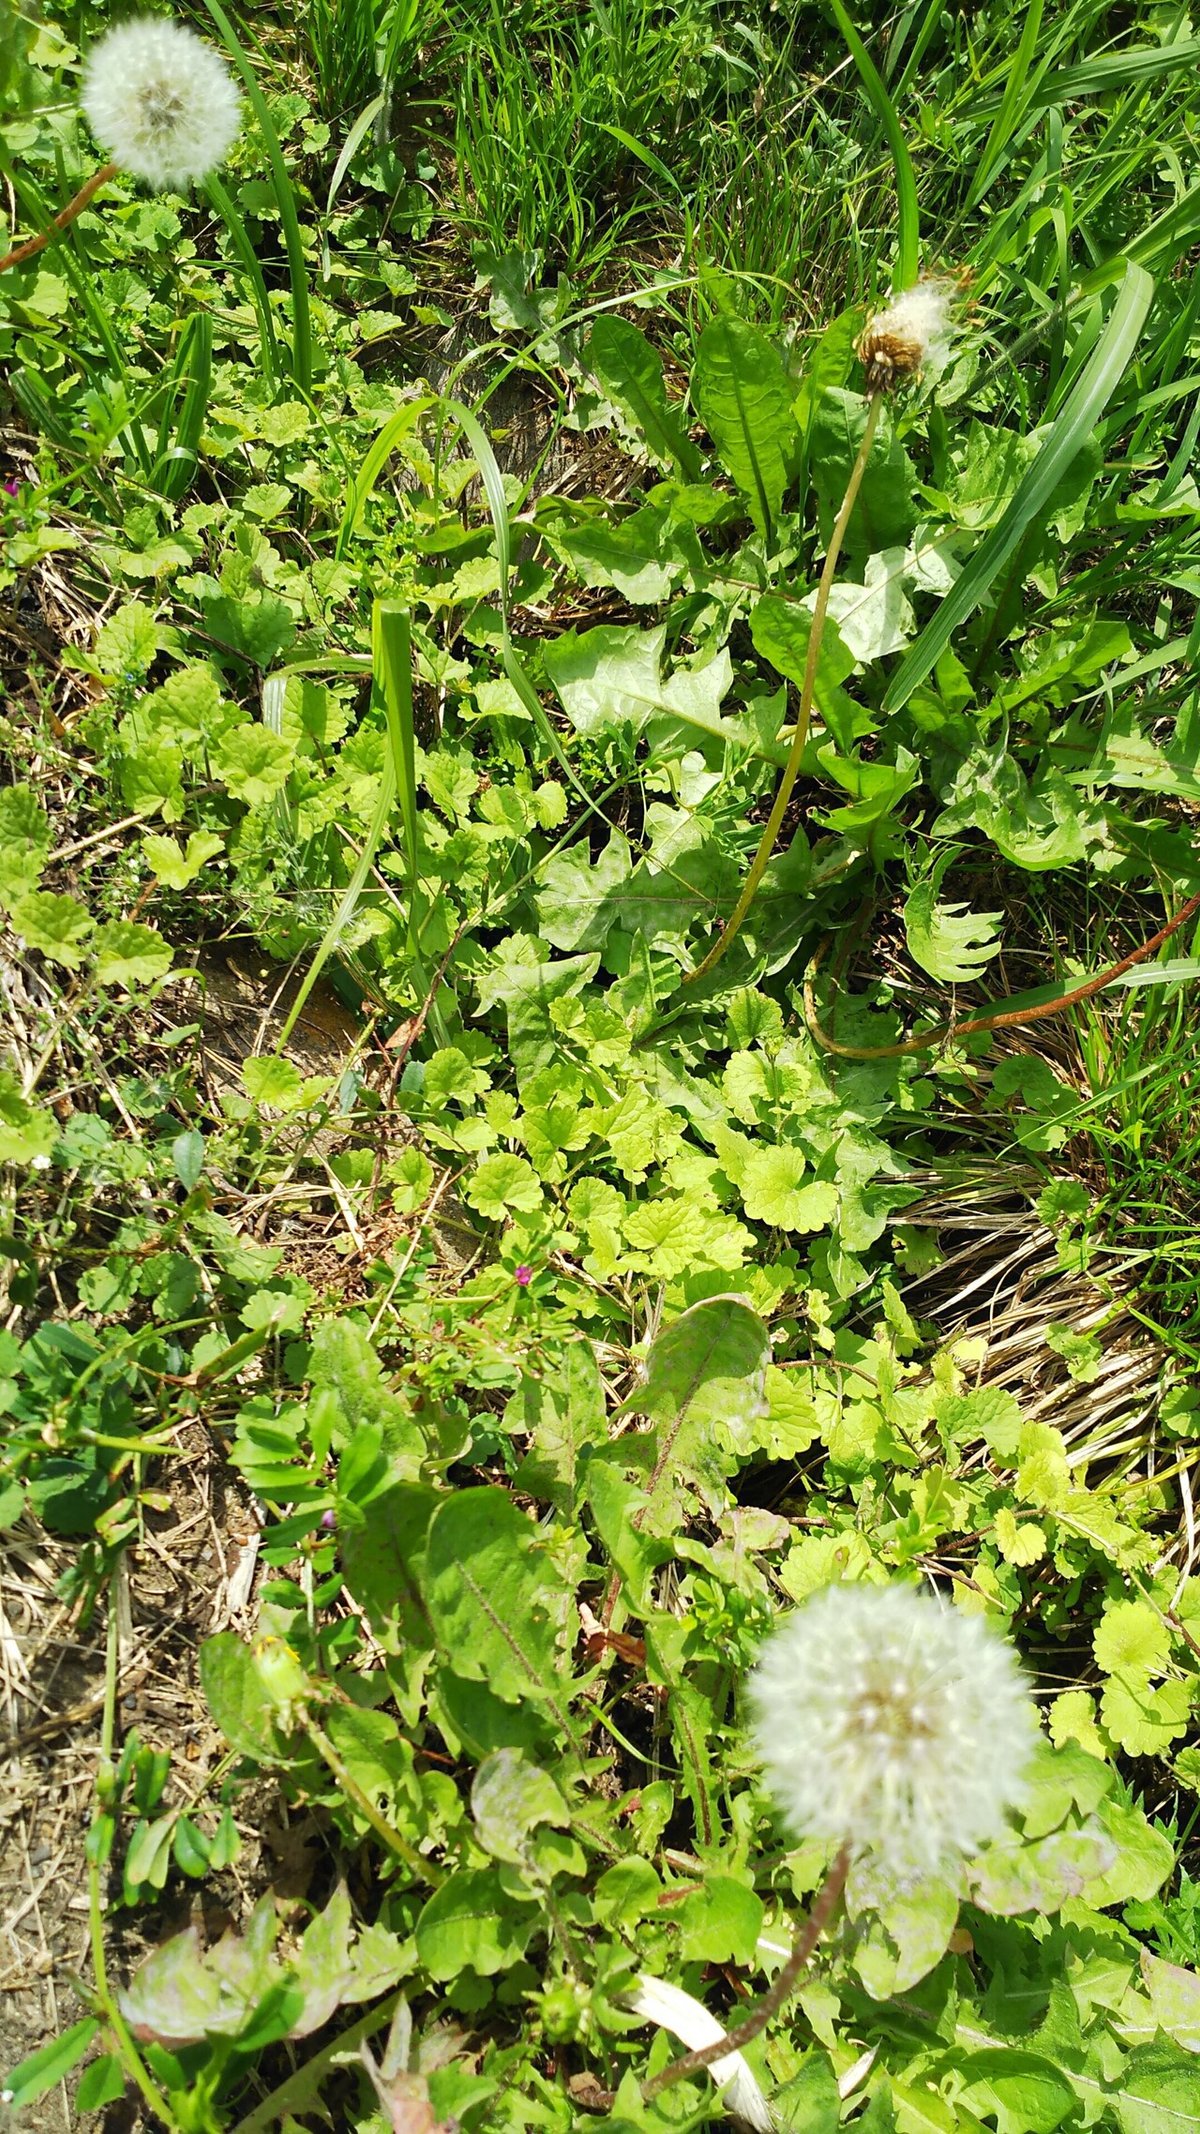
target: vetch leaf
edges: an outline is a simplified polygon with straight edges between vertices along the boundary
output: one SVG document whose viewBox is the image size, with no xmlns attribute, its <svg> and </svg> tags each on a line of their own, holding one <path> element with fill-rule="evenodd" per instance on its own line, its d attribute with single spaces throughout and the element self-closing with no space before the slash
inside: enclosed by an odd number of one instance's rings
<svg viewBox="0 0 1200 2134">
<path fill-rule="evenodd" d="M 11 2069 L 0 2084 L 6 2102 L 14 2112 L 22 2110 L 63 2080 L 78 2063 L 99 2032 L 99 2020 L 88 2016 Z"/>
</svg>

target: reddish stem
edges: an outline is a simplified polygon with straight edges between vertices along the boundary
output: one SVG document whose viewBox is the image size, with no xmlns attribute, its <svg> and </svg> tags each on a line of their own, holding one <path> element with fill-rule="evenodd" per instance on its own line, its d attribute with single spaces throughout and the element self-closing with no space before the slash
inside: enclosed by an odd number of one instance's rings
<svg viewBox="0 0 1200 2134">
<path fill-rule="evenodd" d="M 90 203 L 100 189 L 117 174 L 118 164 L 110 161 L 99 168 L 84 184 L 75 195 L 45 228 L 10 251 L 0 262 L 0 273 L 20 265 L 41 251 L 56 234 L 67 228 Z"/>
</svg>

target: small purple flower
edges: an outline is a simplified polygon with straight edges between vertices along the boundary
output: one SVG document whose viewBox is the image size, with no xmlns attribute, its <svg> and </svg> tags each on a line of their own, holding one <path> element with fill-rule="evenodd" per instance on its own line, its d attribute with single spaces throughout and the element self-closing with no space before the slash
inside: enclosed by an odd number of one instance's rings
<svg viewBox="0 0 1200 2134">
<path fill-rule="evenodd" d="M 9 495 L 14 497 L 19 494 L 21 485 L 17 479 L 13 478 L 5 481 L 3 485 L 5 492 Z"/>
<path fill-rule="evenodd" d="M 320 1522 L 321 1527 L 326 1530 L 331 1530 L 335 1528 L 337 1523 L 337 1517 L 335 1509 L 330 1507 L 323 1512 Z"/>
<path fill-rule="evenodd" d="M 518 1286 L 524 1288 L 528 1287 L 532 1279 L 533 1270 L 529 1265 L 522 1263 L 514 1269 L 514 1279 Z"/>
</svg>

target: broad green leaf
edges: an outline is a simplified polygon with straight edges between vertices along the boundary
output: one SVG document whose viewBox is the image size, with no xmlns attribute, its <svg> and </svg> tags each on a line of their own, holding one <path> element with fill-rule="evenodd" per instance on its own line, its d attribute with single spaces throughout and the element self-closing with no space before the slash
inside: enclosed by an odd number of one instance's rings
<svg viewBox="0 0 1200 2134">
<path fill-rule="evenodd" d="M 223 699 L 217 675 L 208 665 L 193 664 L 178 669 L 161 687 L 144 697 L 121 722 L 119 733 L 123 744 L 130 750 L 150 745 L 172 744 L 190 756 L 215 743 L 224 731 L 238 721 L 238 707 Z"/>
<path fill-rule="evenodd" d="M 685 1962 L 754 1964 L 764 1916 L 764 1904 L 753 1889 L 730 1873 L 707 1873 L 702 1888 L 690 1892 L 672 1914 L 681 1936 L 680 1957 Z"/>
<path fill-rule="evenodd" d="M 1107 1901 L 1094 1897 L 1101 1878 L 1117 1858 L 1117 1846 L 1104 1830 L 1094 1823 L 1083 1828 L 1060 1830 L 1031 1843 L 993 1844 L 967 1865 L 972 1899 L 985 1910 L 1004 1916 L 1055 1911 L 1067 1900 L 1087 1894 L 1089 1901 Z"/>
<path fill-rule="evenodd" d="M 874 729 L 870 715 L 840 687 L 854 671 L 855 658 L 844 642 L 834 619 L 829 619 L 824 630 L 817 660 L 814 700 L 816 710 L 840 749 L 849 749 L 855 740 Z M 798 688 L 803 686 L 813 619 L 807 607 L 773 592 L 759 599 L 750 613 L 750 628 L 755 648 L 764 659 Z"/>
<path fill-rule="evenodd" d="M 1149 1995 L 1152 2014 L 1160 2029 L 1187 2051 L 1200 2055 L 1200 1978 L 1196 1972 L 1161 1959 L 1144 1946 L 1140 1953 L 1141 1973 Z"/>
<path fill-rule="evenodd" d="M 378 1426 L 360 1422 L 349 1438 L 338 1465 L 338 1519 L 344 1576 L 349 1593 L 364 1609 L 375 1633 L 395 1651 L 403 1638 L 414 1644 L 429 1643 L 429 1620 L 422 1592 L 427 1533 L 439 1497 L 430 1486 L 407 1479 L 409 1463 L 387 1458 L 383 1448 L 383 1433 Z"/>
<path fill-rule="evenodd" d="M 295 750 L 292 742 L 262 726 L 246 726 L 233 729 L 224 735 L 213 752 L 213 769 L 231 795 L 251 806 L 260 806 L 282 791 L 293 765 Z"/>
<path fill-rule="evenodd" d="M 1117 1674 L 1105 1684 L 1100 1705 L 1101 1722 L 1108 1735 L 1129 1754 L 1141 1756 L 1164 1756 L 1173 1742 L 1190 1730 L 1196 1708 L 1193 1686 L 1187 1681 L 1169 1680 L 1152 1689 L 1143 1674 L 1128 1676 Z"/>
<path fill-rule="evenodd" d="M 78 2113 L 95 2111 L 122 2098 L 125 2090 L 125 2071 L 120 2057 L 114 2053 L 101 2054 L 86 2068 L 76 2088 L 75 2107 Z"/>
<path fill-rule="evenodd" d="M 838 1203 L 837 1187 L 831 1183 L 814 1181 L 803 1182 L 808 1166 L 802 1151 L 792 1146 L 754 1148 L 747 1158 L 740 1186 L 745 1212 L 749 1218 L 777 1228 L 810 1233 L 826 1227 L 836 1216 Z"/>
<path fill-rule="evenodd" d="M 14 929 L 30 948 L 69 969 L 76 968 L 83 960 L 86 944 L 94 929 L 94 921 L 82 903 L 71 895 L 35 890 L 23 896 L 14 904 L 11 914 Z"/>
<path fill-rule="evenodd" d="M 571 1617 L 571 1591 L 542 1533 L 500 1488 L 473 1488 L 456 1492 L 436 1513 L 429 1529 L 424 1593 L 439 1645 L 459 1676 L 484 1681 L 495 1694 L 511 1703 L 529 1699 L 555 1706 L 563 1688 L 563 1644 Z"/>
<path fill-rule="evenodd" d="M 1076 2094 L 1067 2076 L 1044 2057 L 1012 2047 L 971 2051 L 964 2057 L 960 2070 L 967 2080 L 962 2100 L 985 2121 L 994 2117 L 999 2134 L 1052 2134 L 1076 2109 Z"/>
<path fill-rule="evenodd" d="M 525 1374 L 505 1411 L 505 1427 L 529 1439 L 529 1448 L 513 1480 L 519 1490 L 551 1502 L 567 1517 L 574 1510 L 577 1463 L 586 1446 L 606 1442 L 607 1424 L 604 1394 L 593 1344 L 583 1337 L 569 1340 L 558 1359 L 552 1352 L 546 1357 L 547 1368 Z"/>
<path fill-rule="evenodd" d="M 959 1903 L 958 1890 L 947 1880 L 929 1881 L 890 1898 L 871 1911 L 861 1923 L 853 1952 L 853 1966 L 874 2000 L 885 2001 L 905 1991 L 935 1967 L 945 1953 L 958 1918 Z"/>
<path fill-rule="evenodd" d="M 1169 1630 L 1157 1612 L 1146 1601 L 1113 1601 L 1107 1605 L 1093 1636 L 1093 1648 L 1097 1664 L 1108 1674 L 1145 1675 L 1162 1668 L 1169 1656 L 1171 1640 Z"/>
<path fill-rule="evenodd" d="M 918 516 L 916 471 L 906 451 L 900 446 L 885 412 L 878 428 L 845 539 L 846 556 L 858 560 L 895 547 L 904 549 Z M 868 404 L 862 395 L 828 386 L 817 399 L 810 436 L 811 478 L 819 500 L 821 539 L 826 541 L 841 505 L 866 426 Z"/>
<path fill-rule="evenodd" d="M 728 652 L 722 649 L 705 667 L 679 667 L 666 680 L 660 675 L 667 628 L 665 624 L 651 631 L 628 626 L 600 625 L 581 634 L 567 631 L 544 647 L 543 660 L 548 676 L 578 732 L 595 735 L 625 725 L 639 732 L 655 714 L 665 715 L 718 737 L 725 735 L 719 709 L 732 684 L 732 666 Z"/>
<path fill-rule="evenodd" d="M 312 1331 L 309 1375 L 315 1390 L 331 1398 L 333 1414 L 332 1442 L 338 1450 L 351 1443 L 362 1426 L 376 1426 L 381 1432 L 380 1450 L 395 1461 L 418 1456 L 426 1448 L 423 1436 L 412 1417 L 408 1402 L 391 1388 L 381 1362 L 364 1328 L 349 1316 L 342 1314 L 322 1318 Z"/>
<path fill-rule="evenodd" d="M 751 516 L 759 533 L 769 538 L 799 449 L 800 436 L 792 410 L 793 390 L 781 358 L 773 344 L 747 322 L 727 316 L 710 322 L 699 339 L 692 383 L 693 397 L 722 463 L 748 501 Z"/>
<path fill-rule="evenodd" d="M 11 906 L 34 889 L 48 856 L 51 839 L 51 828 L 46 812 L 30 786 L 15 784 L 0 789 L 0 903 Z"/>
<path fill-rule="evenodd" d="M 769 1339 L 761 1319 L 740 1296 L 718 1296 L 690 1308 L 658 1335 L 646 1357 L 644 1383 L 627 1398 L 622 1411 L 647 1417 L 654 1427 L 651 1442 L 660 1479 L 655 1494 L 654 1520 L 674 1521 L 671 1506 L 688 1483 L 717 1488 L 756 1444 L 755 1425 L 765 1412 L 764 1375 L 770 1354 Z"/>
<path fill-rule="evenodd" d="M 531 1213 L 541 1206 L 542 1189 L 536 1173 L 526 1160 L 510 1153 L 497 1153 L 483 1159 L 465 1186 L 464 1193 L 469 1204 L 487 1220 L 500 1221 L 511 1211 Z"/>
<path fill-rule="evenodd" d="M 510 1968 L 518 1961 L 541 1921 L 537 1907 L 516 1902 L 507 1894 L 500 1869 L 461 1869 L 450 1876 L 424 1907 L 415 1927 L 417 1946 L 423 1968 L 434 1980 L 460 1980 L 469 1971 L 486 1978 Z"/>
<path fill-rule="evenodd" d="M 251 1651 L 234 1632 L 222 1632 L 210 1638 L 200 1647 L 199 1666 L 200 1684 L 214 1721 L 234 1749 L 263 1763 L 277 1763 L 286 1752 L 278 1734 Z"/>
<path fill-rule="evenodd" d="M 1107 2100 L 1122 2134 L 1193 2134 L 1200 2123 L 1200 2104 L 1197 2097 L 1197 2064 L 1194 2056 L 1165 2041 L 1138 2047 L 1128 2055 Z"/>
<path fill-rule="evenodd" d="M 296 624 L 288 604 L 274 593 L 263 593 L 256 597 L 238 597 L 223 594 L 203 600 L 205 627 L 218 642 L 230 647 L 263 671 L 272 668 L 296 637 Z"/>
<path fill-rule="evenodd" d="M 506 1747 L 493 1752 L 478 1768 L 471 1789 L 471 1809 L 480 1842 L 496 1859 L 520 1866 L 528 1859 L 533 1832 L 543 1823 L 562 1829 L 571 1820 L 566 1802 L 549 1774 L 525 1758 L 516 1748 Z"/>
<path fill-rule="evenodd" d="M 251 1103 L 264 1104 L 285 1112 L 301 1108 L 303 1101 L 303 1077 L 294 1062 L 278 1055 L 265 1054 L 248 1057 L 242 1064 L 242 1082 Z"/>
<path fill-rule="evenodd" d="M 902 648 L 915 628 L 914 614 L 904 588 L 908 569 L 907 551 L 898 546 L 871 553 L 867 558 L 861 583 L 842 576 L 830 589 L 828 613 L 837 625 L 843 642 L 859 665 L 866 666 Z"/>
<path fill-rule="evenodd" d="M 142 602 L 134 600 L 123 604 L 106 620 L 97 633 L 94 648 L 94 657 L 101 674 L 112 679 L 141 679 L 150 668 L 159 648 L 159 629 L 152 610 Z"/>
<path fill-rule="evenodd" d="M 555 544 L 584 585 L 613 587 L 634 606 L 658 603 L 668 597 L 686 575 L 699 580 L 705 565 L 693 529 L 673 525 L 668 509 L 647 505 L 627 517 L 615 518 L 610 510 L 591 521 L 559 524 L 549 529 Z"/>
<path fill-rule="evenodd" d="M 52 1114 L 30 1103 L 24 1096 L 16 1076 L 6 1067 L 0 1066 L 0 1163 L 32 1164 L 41 1169 L 48 1165 L 51 1152 L 59 1138 L 59 1128 Z"/>
<path fill-rule="evenodd" d="M 189 834 L 185 850 L 176 839 L 159 834 L 148 834 L 143 838 L 142 849 L 147 862 L 156 877 L 172 889 L 180 890 L 186 887 L 201 873 L 208 862 L 224 849 L 224 838 L 213 832 L 197 831 Z"/>
<path fill-rule="evenodd" d="M 701 461 L 666 393 L 661 357 L 637 327 L 614 314 L 603 314 L 594 321 L 583 357 L 611 399 L 621 411 L 643 443 L 650 458 L 665 469 L 677 469 L 686 480 L 697 479 Z"/>
<path fill-rule="evenodd" d="M 96 956 L 95 977 L 99 985 L 121 986 L 129 990 L 151 985 L 169 971 L 173 958 L 173 950 L 152 927 L 130 921 L 113 921 L 97 929 L 94 945 Z"/>
</svg>

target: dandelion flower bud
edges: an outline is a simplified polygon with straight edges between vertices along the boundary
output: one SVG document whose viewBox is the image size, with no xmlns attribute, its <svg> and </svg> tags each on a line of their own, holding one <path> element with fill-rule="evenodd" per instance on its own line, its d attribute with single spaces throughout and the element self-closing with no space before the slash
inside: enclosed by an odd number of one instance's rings
<svg viewBox="0 0 1200 2134">
<path fill-rule="evenodd" d="M 856 350 L 866 369 L 868 393 L 890 390 L 899 380 L 917 375 L 931 359 L 941 356 L 949 346 L 951 308 L 956 285 L 946 278 L 922 279 L 893 299 L 892 303 L 869 321 Z"/>
<path fill-rule="evenodd" d="M 93 133 L 118 167 L 160 188 L 178 189 L 210 173 L 224 159 L 240 128 L 240 99 L 232 77 L 220 55 L 186 26 L 148 16 L 116 25 L 99 40 L 87 59 L 81 103 Z"/>
<path fill-rule="evenodd" d="M 928 1593 L 900 1585 L 841 1584 L 825 1588 L 795 1611 L 767 1641 L 748 1684 L 756 1744 L 780 1810 L 798 1838 L 818 1837 L 849 1848 L 885 1882 L 902 1887 L 928 1875 L 954 1872 L 959 1861 L 1005 1833 L 1007 1815 L 1024 1799 L 1024 1776 L 1039 1734 L 1035 1710 L 1013 1650 L 979 1618 L 961 1613 Z"/>
</svg>

